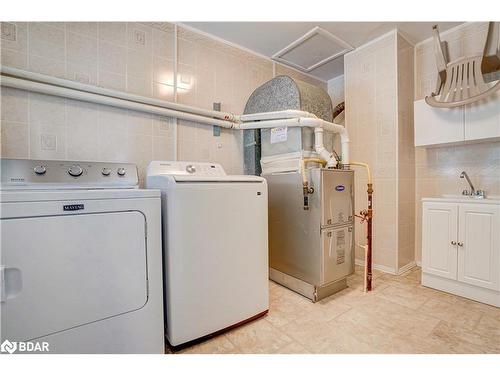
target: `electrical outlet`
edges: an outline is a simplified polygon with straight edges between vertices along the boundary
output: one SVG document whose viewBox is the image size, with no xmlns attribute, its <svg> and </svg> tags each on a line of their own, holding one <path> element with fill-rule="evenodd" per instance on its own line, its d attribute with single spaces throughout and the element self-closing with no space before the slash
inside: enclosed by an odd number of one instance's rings
<svg viewBox="0 0 500 375">
<path fill-rule="evenodd" d="M 57 147 L 57 136 L 53 134 L 41 134 L 40 138 L 41 140 L 41 150 L 50 151 L 55 151 Z"/>
<path fill-rule="evenodd" d="M 16 31 L 16 25 L 12 23 L 6 22 L 2 22 L 1 25 L 1 38 L 7 40 L 12 41 L 16 41 L 16 36 L 17 38 Z"/>
<path fill-rule="evenodd" d="M 144 31 L 138 30 L 134 30 L 134 35 L 135 43 L 144 46 L 146 42 L 146 35 Z"/>
</svg>

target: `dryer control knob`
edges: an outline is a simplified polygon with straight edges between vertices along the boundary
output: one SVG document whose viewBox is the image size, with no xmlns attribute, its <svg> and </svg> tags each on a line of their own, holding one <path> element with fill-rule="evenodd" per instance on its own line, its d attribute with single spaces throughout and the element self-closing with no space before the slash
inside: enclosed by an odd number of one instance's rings
<svg viewBox="0 0 500 375">
<path fill-rule="evenodd" d="M 189 173 L 195 173 L 196 171 L 196 169 L 194 165 L 187 165 L 186 167 L 186 171 Z"/>
<path fill-rule="evenodd" d="M 40 175 L 44 175 L 46 172 L 46 167 L 42 165 L 38 165 L 40 166 L 35 166 L 33 169 L 35 173 L 35 174 Z"/>
<path fill-rule="evenodd" d="M 117 169 L 117 173 L 119 176 L 123 176 L 127 173 L 126 172 L 125 168 L 121 167 Z"/>
<path fill-rule="evenodd" d="M 83 174 L 83 169 L 78 165 L 72 165 L 68 170 L 68 174 L 74 177 L 77 177 Z"/>
<path fill-rule="evenodd" d="M 111 169 L 109 168 L 103 168 L 102 171 L 102 175 L 105 176 L 109 176 L 111 173 Z"/>
</svg>

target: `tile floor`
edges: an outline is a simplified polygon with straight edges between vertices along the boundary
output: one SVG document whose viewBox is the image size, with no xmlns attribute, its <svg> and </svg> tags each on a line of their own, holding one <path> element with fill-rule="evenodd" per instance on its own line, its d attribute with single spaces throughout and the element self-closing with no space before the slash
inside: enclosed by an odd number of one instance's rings
<svg viewBox="0 0 500 375">
<path fill-rule="evenodd" d="M 267 316 L 204 342 L 179 352 L 196 354 L 221 353 L 358 353 L 500 353 L 500 309 L 420 286 L 421 268 L 415 268 L 398 277 L 374 271 L 374 290 L 368 294 L 362 291 L 362 270 L 357 266 L 356 273 L 349 278 L 349 288 L 315 304 L 301 296 L 275 283 L 270 281 L 270 310 Z"/>
</svg>

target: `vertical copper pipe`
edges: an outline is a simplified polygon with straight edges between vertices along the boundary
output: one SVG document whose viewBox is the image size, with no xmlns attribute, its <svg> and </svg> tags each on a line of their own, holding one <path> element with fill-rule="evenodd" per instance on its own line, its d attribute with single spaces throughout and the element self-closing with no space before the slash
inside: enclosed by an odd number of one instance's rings
<svg viewBox="0 0 500 375">
<path fill-rule="evenodd" d="M 367 291 L 372 291 L 372 218 L 373 214 L 372 205 L 372 196 L 373 192 L 372 183 L 367 183 L 368 187 L 367 191 L 368 195 L 368 204 L 367 227 L 367 245 L 366 266 L 367 270 L 366 275 L 366 287 Z"/>
</svg>

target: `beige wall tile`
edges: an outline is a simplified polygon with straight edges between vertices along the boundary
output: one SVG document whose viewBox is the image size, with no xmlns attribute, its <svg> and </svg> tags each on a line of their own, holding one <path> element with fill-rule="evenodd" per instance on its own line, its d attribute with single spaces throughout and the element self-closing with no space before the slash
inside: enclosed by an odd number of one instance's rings
<svg viewBox="0 0 500 375">
<path fill-rule="evenodd" d="M 29 154 L 29 128 L 27 123 L 21 123 L 6 121 L 2 120 L 0 124 L 1 132 L 1 154 L 3 157 L 16 158 L 28 158 Z"/>
</svg>

